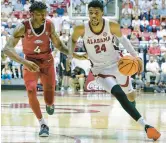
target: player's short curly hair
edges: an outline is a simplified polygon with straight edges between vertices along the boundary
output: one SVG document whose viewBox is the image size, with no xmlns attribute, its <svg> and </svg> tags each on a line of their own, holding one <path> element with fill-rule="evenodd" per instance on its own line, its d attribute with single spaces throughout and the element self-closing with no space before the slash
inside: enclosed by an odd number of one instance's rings
<svg viewBox="0 0 166 143">
<path fill-rule="evenodd" d="M 103 4 L 101 2 L 97 0 L 95 0 L 91 1 L 88 5 L 88 9 L 91 7 L 96 8 L 100 8 L 103 12 Z"/>
<path fill-rule="evenodd" d="M 32 12 L 35 10 L 40 10 L 47 9 L 47 7 L 45 3 L 36 1 L 29 7 L 29 11 Z"/>
</svg>

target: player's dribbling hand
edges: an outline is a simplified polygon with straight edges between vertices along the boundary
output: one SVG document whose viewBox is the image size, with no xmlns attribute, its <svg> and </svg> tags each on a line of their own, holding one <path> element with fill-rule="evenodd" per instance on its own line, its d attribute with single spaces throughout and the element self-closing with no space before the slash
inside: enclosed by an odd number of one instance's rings
<svg viewBox="0 0 166 143">
<path fill-rule="evenodd" d="M 24 65 L 29 71 L 34 72 L 39 72 L 40 70 L 39 71 L 39 66 L 38 65 L 31 61 L 26 60 L 24 63 Z"/>
<path fill-rule="evenodd" d="M 143 71 L 143 62 L 138 56 L 136 59 L 138 63 L 138 70 L 137 74 L 140 75 Z"/>
</svg>

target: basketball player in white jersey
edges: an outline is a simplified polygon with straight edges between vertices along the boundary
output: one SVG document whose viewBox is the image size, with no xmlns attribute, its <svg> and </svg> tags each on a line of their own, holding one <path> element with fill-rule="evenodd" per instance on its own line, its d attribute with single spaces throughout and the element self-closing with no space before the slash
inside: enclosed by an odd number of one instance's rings
<svg viewBox="0 0 166 143">
<path fill-rule="evenodd" d="M 76 26 L 73 33 L 72 38 L 72 46 L 73 50 L 77 41 L 80 36 L 83 37 L 84 42 L 87 52 L 88 53 L 82 56 L 88 56 L 88 57 L 92 64 L 92 68 L 91 69 L 98 83 L 104 87 L 106 91 L 114 95 L 120 103 L 124 110 L 136 121 L 145 128 L 145 130 L 149 139 L 157 140 L 160 136 L 160 133 L 153 127 L 147 124 L 147 123 L 140 114 L 132 103 L 135 99 L 135 94 L 131 82 L 130 77 L 125 76 L 121 74 L 118 70 L 117 62 L 120 58 L 120 55 L 113 43 L 115 36 L 119 41 L 127 50 L 132 56 L 134 56 L 139 63 L 139 69 L 138 74 L 142 73 L 142 63 L 141 59 L 137 57 L 137 53 L 136 52 L 127 38 L 122 35 L 119 24 L 114 22 L 110 22 L 102 18 L 103 14 L 103 5 L 99 1 L 95 0 L 90 2 L 88 6 L 89 15 L 90 21 L 84 25 Z M 77 57 L 81 59 L 83 57 L 79 56 Z"/>
</svg>

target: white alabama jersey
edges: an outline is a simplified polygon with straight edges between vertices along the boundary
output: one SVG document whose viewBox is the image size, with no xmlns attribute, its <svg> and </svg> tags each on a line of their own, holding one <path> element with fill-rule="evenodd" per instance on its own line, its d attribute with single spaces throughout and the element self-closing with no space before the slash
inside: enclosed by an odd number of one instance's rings
<svg viewBox="0 0 166 143">
<path fill-rule="evenodd" d="M 115 48 L 114 43 L 115 37 L 111 34 L 110 30 L 109 21 L 105 19 L 104 18 L 104 22 L 103 27 L 100 33 L 97 33 L 93 32 L 91 27 L 90 26 L 89 22 L 85 23 L 85 31 L 83 39 L 84 41 L 86 51 L 87 49 L 88 56 L 91 62 L 94 69 L 103 68 L 116 64 L 120 57 L 119 50 Z"/>
</svg>

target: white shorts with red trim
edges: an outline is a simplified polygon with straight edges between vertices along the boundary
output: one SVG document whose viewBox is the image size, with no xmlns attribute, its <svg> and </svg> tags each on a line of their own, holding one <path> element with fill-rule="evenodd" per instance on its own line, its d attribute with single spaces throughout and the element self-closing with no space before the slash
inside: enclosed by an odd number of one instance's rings
<svg viewBox="0 0 166 143">
<path fill-rule="evenodd" d="M 117 64 L 113 64 L 115 65 L 111 65 L 107 67 L 101 69 L 97 68 L 92 68 L 92 72 L 95 77 L 96 77 L 96 81 L 105 88 L 106 91 L 110 93 L 112 89 L 112 87 L 113 87 L 118 84 L 122 87 L 123 91 L 127 94 L 133 92 L 134 89 L 133 88 L 131 78 L 128 76 L 123 75 L 119 72 Z"/>
</svg>

